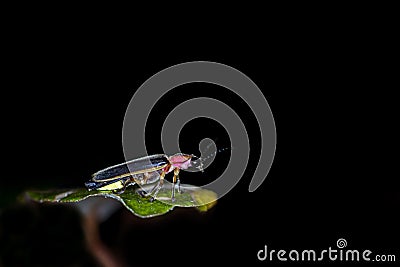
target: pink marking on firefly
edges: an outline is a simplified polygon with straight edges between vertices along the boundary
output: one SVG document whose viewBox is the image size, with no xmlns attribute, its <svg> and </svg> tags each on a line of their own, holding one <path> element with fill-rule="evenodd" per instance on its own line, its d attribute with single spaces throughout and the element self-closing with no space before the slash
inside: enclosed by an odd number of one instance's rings
<svg viewBox="0 0 400 267">
<path fill-rule="evenodd" d="M 189 168 L 191 165 L 191 161 L 192 155 L 184 154 L 176 154 L 174 155 L 169 157 L 169 160 L 171 164 L 171 167 L 169 171 L 168 169 L 168 172 L 172 171 L 174 168 L 185 169 Z"/>
</svg>

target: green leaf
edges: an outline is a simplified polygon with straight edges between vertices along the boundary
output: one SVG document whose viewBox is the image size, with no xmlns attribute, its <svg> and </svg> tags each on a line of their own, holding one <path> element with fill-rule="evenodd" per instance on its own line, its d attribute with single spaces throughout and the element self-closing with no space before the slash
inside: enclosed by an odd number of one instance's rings
<svg viewBox="0 0 400 267">
<path fill-rule="evenodd" d="M 90 197 L 98 197 L 111 198 L 120 202 L 130 211 L 135 215 L 144 218 L 152 217 L 164 214 L 176 207 L 196 207 L 201 211 L 205 211 L 212 207 L 216 202 L 217 196 L 214 192 L 197 187 L 186 185 L 181 185 L 181 193 L 176 192 L 174 201 L 171 200 L 172 190 L 171 184 L 167 182 L 158 194 L 156 200 L 151 201 L 151 199 L 140 196 L 137 192 L 139 190 L 148 190 L 154 185 L 147 185 L 141 188 L 135 189 L 128 187 L 124 193 L 120 194 L 115 194 L 110 191 L 89 191 L 84 188 L 65 190 L 60 189 L 44 191 L 29 191 L 25 194 L 32 200 L 40 202 L 46 202 L 69 203 L 82 201 Z"/>
<path fill-rule="evenodd" d="M 172 184 L 167 181 L 159 192 L 157 196 L 157 200 L 161 201 L 167 204 L 180 207 L 195 207 L 202 211 L 207 211 L 216 204 L 217 199 L 217 195 L 215 192 L 198 187 L 186 184 L 182 184 L 180 188 L 181 192 L 177 192 L 177 186 L 175 192 L 175 199 L 176 200 L 172 201 Z M 136 190 L 141 190 L 150 191 L 153 185 L 149 184 L 150 185 L 141 186 L 141 188 Z"/>
</svg>

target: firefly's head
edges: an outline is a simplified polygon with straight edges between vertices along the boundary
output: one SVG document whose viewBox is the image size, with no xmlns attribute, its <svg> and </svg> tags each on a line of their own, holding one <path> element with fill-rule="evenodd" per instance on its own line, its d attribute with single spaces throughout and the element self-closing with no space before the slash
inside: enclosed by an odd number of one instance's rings
<svg viewBox="0 0 400 267">
<path fill-rule="evenodd" d="M 171 164 L 172 169 L 177 168 L 182 169 L 184 170 L 189 168 L 190 166 L 191 168 L 191 161 L 193 157 L 197 157 L 195 156 L 186 154 L 178 153 L 174 155 L 169 157 L 169 160 Z"/>
</svg>

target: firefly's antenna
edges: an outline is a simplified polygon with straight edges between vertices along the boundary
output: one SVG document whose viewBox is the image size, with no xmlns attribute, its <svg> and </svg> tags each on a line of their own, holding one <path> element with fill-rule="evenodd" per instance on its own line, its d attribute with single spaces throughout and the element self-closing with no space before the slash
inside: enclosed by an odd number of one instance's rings
<svg viewBox="0 0 400 267">
<path fill-rule="evenodd" d="M 225 148 L 218 149 L 216 152 L 212 153 L 205 157 L 204 158 L 200 157 L 198 158 L 199 160 L 199 166 L 195 168 L 197 168 L 203 172 L 204 172 L 203 163 L 203 162 L 212 157 L 218 153 L 220 153 L 224 151 L 231 150 L 234 148 L 223 147 Z M 212 143 L 210 143 L 206 148 L 204 151 L 205 154 L 209 149 L 211 147 Z"/>
<path fill-rule="evenodd" d="M 220 153 L 224 151 L 231 150 L 234 148 L 223 147 L 225 148 L 218 149 L 216 152 L 212 153 L 206 157 L 204 158 L 200 158 L 202 157 L 198 158 L 202 161 L 204 161 L 211 157 L 212 157 L 218 153 Z M 205 153 L 207 150 L 206 148 Z"/>
</svg>

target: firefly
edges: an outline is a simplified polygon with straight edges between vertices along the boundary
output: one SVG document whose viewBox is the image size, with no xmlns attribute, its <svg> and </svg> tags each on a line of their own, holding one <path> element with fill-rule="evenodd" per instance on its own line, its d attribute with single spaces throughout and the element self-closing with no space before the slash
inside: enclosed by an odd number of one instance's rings
<svg viewBox="0 0 400 267">
<path fill-rule="evenodd" d="M 148 192 L 142 195 L 147 196 L 152 196 L 151 201 L 155 198 L 162 187 L 163 187 L 165 175 L 169 173 L 173 172 L 172 196 L 170 200 L 175 201 L 175 186 L 178 185 L 178 192 L 180 192 L 180 181 L 179 176 L 180 170 L 185 170 L 191 167 L 194 167 L 202 170 L 202 161 L 194 162 L 198 157 L 187 154 L 180 153 L 170 156 L 163 154 L 157 154 L 136 159 L 120 164 L 109 167 L 99 171 L 93 174 L 91 180 L 85 183 L 86 188 L 90 191 L 92 190 L 107 191 L 111 190 L 115 193 L 119 194 L 124 192 L 127 186 L 136 184 L 143 185 L 153 183 L 157 184 Z"/>
</svg>

